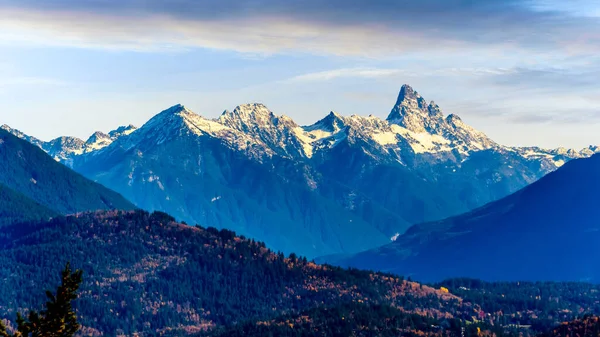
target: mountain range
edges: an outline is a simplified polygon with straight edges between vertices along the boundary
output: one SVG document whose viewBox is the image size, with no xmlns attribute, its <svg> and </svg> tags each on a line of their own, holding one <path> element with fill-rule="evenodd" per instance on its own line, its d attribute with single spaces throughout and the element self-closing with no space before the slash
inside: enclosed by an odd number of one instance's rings
<svg viewBox="0 0 600 337">
<path fill-rule="evenodd" d="M 351 254 L 388 243 L 403 233 L 413 224 L 442 219 L 468 211 L 513 193 L 560 167 L 571 159 L 588 157 L 599 150 L 595 146 L 578 151 L 565 149 L 520 148 L 500 145 L 465 123 L 455 113 L 445 116 L 438 105 L 427 101 L 408 85 L 403 85 L 387 120 L 375 117 L 345 116 L 332 112 L 312 125 L 300 126 L 289 117 L 275 114 L 262 104 L 246 104 L 224 112 L 218 119 L 208 119 L 194 113 L 182 105 L 176 105 L 156 115 L 141 127 L 121 127 L 107 134 L 97 132 L 86 141 L 67 137 L 44 142 L 4 125 L 4 129 L 42 148 L 54 158 L 87 177 L 120 193 L 141 209 L 166 211 L 184 222 L 232 229 L 241 234 L 265 241 L 269 247 L 286 252 L 295 252 L 311 257 L 333 254 Z"/>
<path fill-rule="evenodd" d="M 509 196 L 462 215 L 438 221 L 415 225 L 393 243 L 332 262 L 340 265 L 382 270 L 411 276 L 416 279 L 428 281 L 451 277 L 468 277 L 491 280 L 519 281 L 528 280 L 581 281 L 600 282 L 600 275 L 597 266 L 600 254 L 596 246 L 600 240 L 600 213 L 596 210 L 600 196 L 600 154 L 590 158 L 573 160 L 534 183 Z"/>
<path fill-rule="evenodd" d="M 531 336 L 579 316 L 600 314 L 600 287 L 591 283 L 521 282 L 487 282 L 459 277 L 428 285 L 414 282 L 410 278 L 435 281 L 451 276 L 466 276 L 497 280 L 597 280 L 596 263 L 599 219 L 595 211 L 600 187 L 600 154 L 582 159 L 552 157 L 549 149 L 545 161 L 561 167 L 514 194 L 461 215 L 413 226 L 385 247 L 353 255 L 339 264 L 383 270 L 375 272 L 317 264 L 301 256 L 273 251 L 264 243 L 226 229 L 187 225 L 164 213 L 138 210 L 119 194 L 83 177 L 55 159 L 73 167 L 94 169 L 131 187 L 131 194 L 145 201 L 167 192 L 183 203 L 182 214 L 201 208 L 196 203 L 204 190 L 227 192 L 211 199 L 211 205 L 223 200 L 239 202 L 229 209 L 215 208 L 214 215 L 256 231 L 256 223 L 227 216 L 251 216 L 281 232 L 267 237 L 275 243 L 288 242 L 290 247 L 306 247 L 305 241 L 323 229 L 332 230 L 314 243 L 331 243 L 333 238 L 368 246 L 369 233 L 383 233 L 385 226 L 364 219 L 382 219 L 384 210 L 391 221 L 400 216 L 376 202 L 377 193 L 368 194 L 367 184 L 351 180 L 347 170 L 368 169 L 373 184 L 402 186 L 424 201 L 432 193 L 448 193 L 439 181 L 422 177 L 452 177 L 432 162 L 399 167 L 384 161 L 383 151 L 376 156 L 377 142 L 351 134 L 354 127 L 346 126 L 346 138 L 332 131 L 339 143 L 316 149 L 309 158 L 303 143 L 280 147 L 279 153 L 265 151 L 282 142 L 266 145 L 270 139 L 286 139 L 282 130 L 260 127 L 240 132 L 224 124 L 240 125 L 244 111 L 226 113 L 218 122 L 205 119 L 179 105 L 162 113 L 134 132 L 113 138 L 108 145 L 62 159 L 48 155 L 41 148 L 0 129 L 0 280 L 0 318 L 13 328 L 15 313 L 42 307 L 44 299 L 38 292 L 60 283 L 59 271 L 66 261 L 83 270 L 84 282 L 74 303 L 83 336 L 349 336 Z M 542 155 L 523 161 L 517 160 L 520 152 L 545 150 L 510 149 L 493 144 L 499 148 L 464 152 L 460 168 L 487 151 L 494 158 L 511 158 L 516 163 L 543 164 Z M 362 200 L 377 208 L 339 207 L 337 191 L 363 186 Z M 422 126 L 431 136 L 433 121 L 403 122 L 392 118 L 380 126 L 398 130 L 395 123 Z M 295 126 L 284 117 L 273 125 L 312 132 L 319 128 Z M 597 321 L 574 321 L 573 328 L 586 330 Z M 346 168 L 332 162 L 350 156 L 355 167 Z M 433 157 L 450 164 L 453 158 L 443 151 Z M 120 175 L 130 167 L 142 171 L 141 179 L 136 170 L 123 181 Z M 308 215 L 300 225 L 291 221 L 298 215 Z M 307 189 L 307 177 L 313 177 L 317 187 Z M 334 226 L 340 220 L 364 226 Z M 349 120 L 356 118 L 331 114 L 332 119 Z M 420 175 L 428 164 L 430 176 Z M 261 218 L 268 210 L 274 218 Z M 143 186 L 152 186 L 156 189 L 136 190 Z M 434 192 L 420 190 L 439 186 Z M 155 171 L 142 175 L 149 166 Z M 315 213 L 322 222 L 313 222 Z M 253 105 L 246 113 L 256 113 Z M 298 230 L 313 223 L 307 231 Z M 402 181 L 385 180 L 392 176 Z"/>
</svg>

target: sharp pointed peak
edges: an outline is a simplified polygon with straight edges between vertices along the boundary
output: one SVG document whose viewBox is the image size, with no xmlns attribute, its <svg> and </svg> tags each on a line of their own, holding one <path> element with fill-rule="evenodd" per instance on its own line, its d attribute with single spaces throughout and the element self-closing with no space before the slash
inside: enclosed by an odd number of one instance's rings
<svg viewBox="0 0 600 337">
<path fill-rule="evenodd" d="M 172 127 L 178 128 L 185 120 L 191 118 L 195 118 L 196 114 L 191 111 L 181 104 L 176 104 L 160 112 L 153 117 L 143 125 L 140 129 L 157 128 L 164 128 L 168 125 Z M 110 132 L 114 135 L 119 134 L 120 128 Z M 128 129 L 124 129 L 122 132 Z"/>
<path fill-rule="evenodd" d="M 345 117 L 343 116 L 339 113 L 335 111 L 330 111 L 327 115 L 318 121 L 317 122 L 316 124 L 320 123 L 338 121 L 343 121 Z"/>
<path fill-rule="evenodd" d="M 155 116 L 156 117 L 162 117 L 179 116 L 192 114 L 196 114 L 182 104 L 176 104 L 162 111 Z"/>
<path fill-rule="evenodd" d="M 330 118 L 343 119 L 343 116 L 339 113 L 335 111 L 331 110 L 327 116 L 328 117 Z"/>
<path fill-rule="evenodd" d="M 400 92 L 403 93 L 416 93 L 416 92 L 412 86 L 408 84 L 402 84 Z"/>
<path fill-rule="evenodd" d="M 191 111 L 182 104 L 179 103 L 172 106 L 165 110 L 163 110 L 163 112 L 176 113 L 178 113 L 184 111 Z"/>
<path fill-rule="evenodd" d="M 410 85 L 406 84 L 403 84 L 401 88 L 397 98 L 396 105 L 400 105 L 403 102 L 407 100 L 415 100 L 422 99 L 422 98 L 419 93 L 415 90 Z"/>
<path fill-rule="evenodd" d="M 110 139 L 110 136 L 107 134 L 101 131 L 96 131 L 87 139 L 86 143 L 92 143 L 104 138 L 105 139 Z"/>
<path fill-rule="evenodd" d="M 334 111 L 330 111 L 327 115 L 315 123 L 311 125 L 305 127 L 306 130 L 323 129 L 333 132 L 340 129 L 344 127 L 345 121 L 345 117 L 338 113 Z"/>
<path fill-rule="evenodd" d="M 454 125 L 463 123 L 462 119 L 457 115 L 455 114 L 449 114 L 445 119 L 448 124 Z"/>
<path fill-rule="evenodd" d="M 318 123 L 329 121 L 331 122 L 337 120 L 342 121 L 344 120 L 344 116 L 337 112 L 332 110 L 327 115 L 317 122 Z"/>
</svg>

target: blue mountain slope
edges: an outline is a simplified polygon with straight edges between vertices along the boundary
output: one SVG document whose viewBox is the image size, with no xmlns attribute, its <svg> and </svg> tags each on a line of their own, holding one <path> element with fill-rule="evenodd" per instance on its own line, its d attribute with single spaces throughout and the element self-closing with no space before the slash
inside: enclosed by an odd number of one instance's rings
<svg viewBox="0 0 600 337">
<path fill-rule="evenodd" d="M 63 214 L 102 209 L 135 209 L 133 205 L 119 194 L 97 183 L 91 181 L 54 160 L 40 148 L 20 139 L 5 131 L 0 129 L 0 183 L 46 207 Z"/>
<path fill-rule="evenodd" d="M 465 214 L 440 221 L 421 224 L 412 227 L 394 243 L 332 262 L 340 265 L 389 271 L 405 275 L 411 275 L 416 279 L 429 281 L 452 277 L 470 277 L 491 280 L 577 280 L 600 281 L 600 270 L 597 263 L 600 259 L 600 154 L 590 158 L 574 160 L 527 187 L 507 197 Z"/>
</svg>

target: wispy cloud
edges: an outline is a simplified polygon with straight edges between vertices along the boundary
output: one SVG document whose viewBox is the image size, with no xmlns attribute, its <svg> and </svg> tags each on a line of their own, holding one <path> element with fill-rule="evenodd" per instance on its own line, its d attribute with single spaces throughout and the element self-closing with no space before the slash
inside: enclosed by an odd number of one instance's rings
<svg viewBox="0 0 600 337">
<path fill-rule="evenodd" d="M 491 77 L 492 82 L 499 85 L 538 88 L 549 88 L 563 90 L 566 88 L 582 88 L 597 87 L 600 74 L 600 70 L 590 67 L 584 69 L 570 68 L 571 69 L 553 68 L 515 68 L 513 71 L 499 74 Z"/>
<path fill-rule="evenodd" d="M 51 78 L 33 77 L 15 77 L 5 76 L 5 78 L 0 79 L 0 87 L 4 87 L 19 86 L 23 85 L 28 86 L 63 86 L 68 84 L 64 81 L 60 80 Z"/>
<path fill-rule="evenodd" d="M 566 109 L 555 112 L 545 111 L 542 113 L 524 113 L 513 116 L 509 118 L 509 121 L 516 124 L 534 124 L 536 125 L 548 123 L 564 124 L 574 124 L 576 125 L 584 123 L 590 124 L 591 123 L 600 123 L 600 108 L 589 108 L 587 109 L 574 109 L 570 110 Z"/>
<path fill-rule="evenodd" d="M 177 50 L 183 48 L 205 48 L 224 49 L 250 53 L 302 52 L 310 53 L 383 57 L 401 53 L 420 51 L 459 51 L 463 48 L 493 47 L 505 50 L 517 48 L 539 51 L 560 50 L 567 52 L 596 52 L 600 47 L 600 25 L 598 19 L 567 10 L 548 11 L 531 5 L 532 0 L 424 0 L 418 1 L 366 0 L 296 1 L 262 0 L 249 1 L 237 0 L 180 0 L 174 1 L 152 0 L 143 1 L 133 0 L 109 1 L 84 0 L 0 0 L 0 39 L 96 48 L 110 48 L 140 50 Z"/>
<path fill-rule="evenodd" d="M 414 67 L 410 69 L 388 68 L 367 68 L 360 67 L 356 68 L 347 68 L 335 69 L 299 75 L 287 80 L 291 82 L 297 82 L 328 81 L 341 78 L 360 78 L 371 79 L 393 77 L 443 76 L 484 76 L 503 75 L 512 73 L 518 70 L 511 68 L 447 68 L 433 69 L 421 68 L 415 69 Z"/>
<path fill-rule="evenodd" d="M 400 69 L 364 68 L 346 68 L 344 69 L 337 69 L 324 71 L 305 74 L 294 77 L 288 80 L 292 82 L 327 81 L 340 78 L 377 78 L 393 76 L 404 74 L 407 72 Z"/>
</svg>

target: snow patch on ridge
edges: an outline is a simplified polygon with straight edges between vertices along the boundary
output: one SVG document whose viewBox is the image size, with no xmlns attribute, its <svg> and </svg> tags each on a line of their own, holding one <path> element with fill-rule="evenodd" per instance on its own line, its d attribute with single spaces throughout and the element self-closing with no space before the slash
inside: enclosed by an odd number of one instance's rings
<svg viewBox="0 0 600 337">
<path fill-rule="evenodd" d="M 390 132 L 377 132 L 372 135 L 373 140 L 374 140 L 379 144 L 383 146 L 394 144 L 398 144 L 398 133 Z"/>
</svg>

